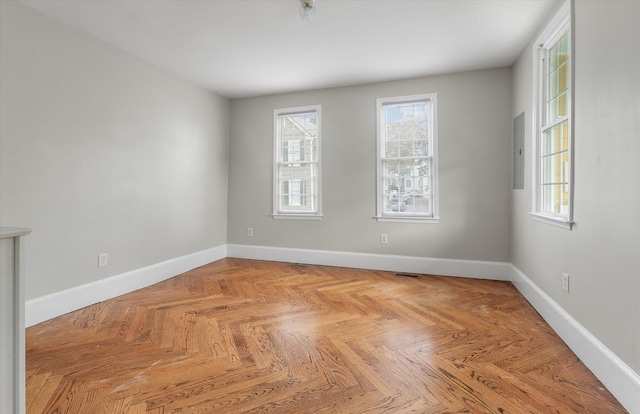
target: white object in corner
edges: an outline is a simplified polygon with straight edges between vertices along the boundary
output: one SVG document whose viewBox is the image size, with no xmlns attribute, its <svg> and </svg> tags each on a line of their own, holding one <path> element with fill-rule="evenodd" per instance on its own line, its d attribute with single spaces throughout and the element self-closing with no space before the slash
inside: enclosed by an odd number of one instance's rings
<svg viewBox="0 0 640 414">
<path fill-rule="evenodd" d="M 75 310 L 163 281 L 192 269 L 226 257 L 226 244 L 216 247 L 117 275 L 90 283 L 26 301 L 26 327 L 31 326 Z"/>
<path fill-rule="evenodd" d="M 24 236 L 30 234 L 30 229 L 7 227 L 0 227 L 0 375 L 0 412 L 21 414 L 25 412 L 25 329 L 24 306 L 24 267 L 25 261 Z"/>
<path fill-rule="evenodd" d="M 510 263 L 500 262 L 465 260 L 430 258 L 383 254 L 375 254 L 304 249 L 241 245 L 229 244 L 227 248 L 228 257 L 245 258 L 250 259 L 312 264 L 377 270 L 403 272 L 484 279 L 509 281 Z"/>
<path fill-rule="evenodd" d="M 511 264 L 511 281 L 522 294 L 561 338 L 630 413 L 635 414 L 640 414 L 640 376 L 629 367 L 548 295 L 515 266 Z"/>
</svg>

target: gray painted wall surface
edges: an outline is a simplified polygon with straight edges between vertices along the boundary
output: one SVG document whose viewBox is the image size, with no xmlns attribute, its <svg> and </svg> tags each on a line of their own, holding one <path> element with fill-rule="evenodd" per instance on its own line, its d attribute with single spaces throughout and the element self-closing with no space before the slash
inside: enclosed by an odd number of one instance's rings
<svg viewBox="0 0 640 414">
<path fill-rule="evenodd" d="M 525 190 L 512 190 L 512 262 L 567 311 L 636 372 L 640 373 L 640 56 L 640 2 L 578 1 L 575 5 L 575 188 L 574 231 L 568 231 L 532 220 L 528 213 L 531 209 L 531 157 L 526 160 Z M 526 111 L 526 148 L 532 148 L 531 100 L 532 96 L 532 62 L 531 47 L 527 47 L 514 66 L 513 74 L 514 88 L 512 116 Z M 570 293 L 563 292 L 561 285 L 562 271 L 570 274 Z"/>
<path fill-rule="evenodd" d="M 33 231 L 27 242 L 28 258 L 27 299 L 37 297 L 224 244 L 226 240 L 226 204 L 228 157 L 229 101 L 91 38 L 73 31 L 17 3 L 1 1 L 1 114 L 1 182 L 0 218 L 3 225 L 31 227 Z M 109 266 L 97 269 L 97 254 L 109 253 Z"/>
<path fill-rule="evenodd" d="M 509 261 L 510 255 L 511 121 L 510 114 L 511 68 L 497 69 L 289 94 L 231 100 L 228 243 L 236 244 L 403 255 L 425 257 Z M 378 222 L 374 219 L 376 190 L 376 98 L 390 97 L 434 92 L 438 94 L 440 224 Z M 323 219 L 319 221 L 272 220 L 273 109 L 322 104 Z M 388 233 L 389 244 L 380 245 L 380 233 Z M 254 237 L 247 237 L 247 227 L 254 228 Z"/>
</svg>

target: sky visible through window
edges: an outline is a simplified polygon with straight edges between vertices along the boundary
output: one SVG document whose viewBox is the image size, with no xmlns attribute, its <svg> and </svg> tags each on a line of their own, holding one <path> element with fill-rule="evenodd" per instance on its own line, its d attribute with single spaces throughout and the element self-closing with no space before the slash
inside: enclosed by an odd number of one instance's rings
<svg viewBox="0 0 640 414">
<path fill-rule="evenodd" d="M 427 117 L 427 103 L 407 103 L 407 104 L 387 106 L 385 110 L 386 123 L 392 123 L 403 122 L 411 120 L 421 120 Z"/>
</svg>

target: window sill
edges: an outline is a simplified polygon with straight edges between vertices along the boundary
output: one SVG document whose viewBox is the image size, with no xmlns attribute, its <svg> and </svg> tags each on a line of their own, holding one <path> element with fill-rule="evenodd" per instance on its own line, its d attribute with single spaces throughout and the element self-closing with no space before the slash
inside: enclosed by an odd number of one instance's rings
<svg viewBox="0 0 640 414">
<path fill-rule="evenodd" d="M 575 223 L 571 221 L 566 218 L 559 217 L 555 217 L 539 213 L 534 212 L 530 212 L 530 214 L 534 220 L 538 221 L 558 227 L 563 228 L 571 231 Z"/>
<path fill-rule="evenodd" d="M 409 216 L 405 217 L 399 216 L 376 216 L 372 217 L 379 222 L 418 223 L 435 224 L 439 223 L 439 218 L 427 217 Z"/>
<path fill-rule="evenodd" d="M 322 215 L 318 214 L 272 214 L 273 219 L 280 220 L 314 220 L 318 221 L 322 219 Z"/>
</svg>

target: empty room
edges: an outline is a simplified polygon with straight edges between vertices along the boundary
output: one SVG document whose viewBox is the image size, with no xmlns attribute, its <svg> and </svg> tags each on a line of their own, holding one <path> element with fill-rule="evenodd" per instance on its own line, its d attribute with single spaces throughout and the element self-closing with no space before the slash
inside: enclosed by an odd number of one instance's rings
<svg viewBox="0 0 640 414">
<path fill-rule="evenodd" d="M 0 413 L 640 413 L 640 0 L 0 0 Z"/>
</svg>

